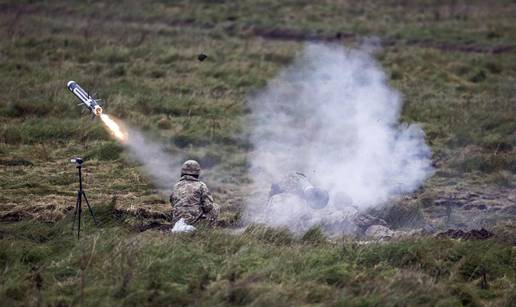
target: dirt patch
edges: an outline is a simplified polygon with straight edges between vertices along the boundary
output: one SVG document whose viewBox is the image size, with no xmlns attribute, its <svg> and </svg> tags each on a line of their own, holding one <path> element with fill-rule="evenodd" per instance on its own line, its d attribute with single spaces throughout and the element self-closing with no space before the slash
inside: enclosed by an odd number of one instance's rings
<svg viewBox="0 0 516 307">
<path fill-rule="evenodd" d="M 0 160 L 0 165 L 9 166 L 32 166 L 34 165 L 31 161 L 23 159 L 10 159 L 6 160 Z"/>
<path fill-rule="evenodd" d="M 139 219 L 158 219 L 168 221 L 172 219 L 171 212 L 171 208 L 170 204 L 162 203 L 143 203 L 136 205 L 130 205 L 120 204 L 116 203 L 114 210 L 114 213 L 118 215 L 127 215 L 132 216 Z"/>
<path fill-rule="evenodd" d="M 135 225 L 135 229 L 140 232 L 151 230 L 166 232 L 168 232 L 173 228 L 173 224 L 162 223 L 158 221 L 153 221 L 149 223 L 143 223 Z"/>
<path fill-rule="evenodd" d="M 477 44 L 465 44 L 445 42 L 437 42 L 430 40 L 408 39 L 380 38 L 379 41 L 382 46 L 409 45 L 413 45 L 425 48 L 431 48 L 449 52 L 480 53 L 487 53 L 494 54 L 507 53 L 516 51 L 516 46 L 510 45 L 505 45 L 493 46 Z M 354 33 L 342 32 L 337 32 L 333 34 L 323 33 L 315 33 L 305 32 L 293 29 L 280 28 L 264 29 L 254 29 L 247 31 L 243 31 L 252 35 L 271 40 L 304 41 L 334 42 L 339 41 L 357 42 L 365 38 Z"/>
<path fill-rule="evenodd" d="M 410 195 L 413 198 L 407 197 L 400 199 L 401 204 L 408 204 L 412 201 L 419 206 L 426 224 L 430 224 L 442 230 L 451 229 L 478 229 L 482 228 L 489 229 L 497 223 L 504 220 L 512 220 L 516 215 L 516 190 L 511 187 L 502 186 L 495 183 L 480 182 L 479 178 L 475 177 L 458 179 L 454 178 L 445 178 L 436 176 L 432 178 L 418 191 Z"/>
<path fill-rule="evenodd" d="M 312 33 L 291 29 L 283 29 L 279 28 L 267 29 L 262 29 L 256 28 L 249 31 L 244 31 L 255 36 L 261 37 L 266 39 L 277 40 L 302 41 L 326 41 L 349 40 L 353 40 L 357 38 L 357 35 L 353 33 L 338 32 L 334 34 Z"/>
<path fill-rule="evenodd" d="M 455 239 L 474 240 L 484 240 L 492 237 L 494 234 L 483 228 L 477 230 L 476 229 L 468 231 L 464 231 L 459 229 L 450 229 L 444 232 L 441 232 L 436 235 L 438 237 L 447 237 Z"/>
<path fill-rule="evenodd" d="M 43 222 L 55 222 L 62 219 L 70 212 L 74 209 L 74 204 L 65 197 L 57 196 L 49 197 L 41 197 L 38 201 L 27 203 L 5 203 L 0 206 L 0 221 L 16 222 L 17 221 L 32 219 Z"/>
</svg>

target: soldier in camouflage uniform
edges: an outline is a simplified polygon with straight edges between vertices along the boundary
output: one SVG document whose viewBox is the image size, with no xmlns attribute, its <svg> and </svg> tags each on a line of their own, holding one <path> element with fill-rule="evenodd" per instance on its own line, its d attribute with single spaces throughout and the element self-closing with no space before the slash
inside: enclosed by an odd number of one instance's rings
<svg viewBox="0 0 516 307">
<path fill-rule="evenodd" d="M 288 175 L 279 182 L 271 185 L 271 189 L 269 194 L 269 198 L 270 198 L 278 194 L 285 193 L 295 194 L 302 199 L 304 199 L 309 206 L 314 209 L 320 209 L 326 206 L 329 200 L 328 192 L 319 188 L 313 186 L 304 173 L 296 172 Z"/>
<path fill-rule="evenodd" d="M 305 231 L 314 225 L 319 225 L 324 230 L 330 233 L 343 234 L 341 233 L 363 235 L 383 239 L 388 238 L 392 238 L 393 232 L 384 220 L 365 213 L 360 213 L 357 208 L 352 205 L 352 200 L 348 196 L 341 193 L 334 194 L 331 204 L 327 207 L 329 200 L 329 196 L 328 192 L 314 186 L 303 173 L 297 172 L 286 176 L 280 181 L 271 185 L 271 189 L 269 195 L 269 207 L 267 219 L 273 222 L 278 221 L 279 227 L 282 224 L 288 224 L 298 230 Z M 293 195 L 297 197 L 297 200 L 291 201 L 284 199 L 280 199 L 272 202 L 273 198 L 282 195 Z M 299 204 L 300 201 L 313 209 L 319 209 L 317 210 L 309 211 L 295 206 Z M 283 209 L 285 202 L 291 207 Z M 283 216 L 284 220 L 279 219 Z"/>
<path fill-rule="evenodd" d="M 208 188 L 205 183 L 199 180 L 201 169 L 199 163 L 193 160 L 188 160 L 182 165 L 181 176 L 179 182 L 175 184 L 170 199 L 172 206 L 172 210 L 174 222 L 176 222 L 180 219 L 183 218 L 187 224 L 193 225 L 200 220 L 206 220 L 211 226 L 215 223 L 217 219 L 219 211 L 219 206 L 215 204 Z"/>
<path fill-rule="evenodd" d="M 314 217 L 319 216 L 324 207 L 328 204 L 329 197 L 327 192 L 314 186 L 304 174 L 299 172 L 289 173 L 280 180 L 272 184 L 270 189 L 268 202 L 262 218 L 266 224 L 277 227 L 282 227 L 287 226 L 296 233 L 304 232 L 314 225 L 315 221 Z"/>
</svg>

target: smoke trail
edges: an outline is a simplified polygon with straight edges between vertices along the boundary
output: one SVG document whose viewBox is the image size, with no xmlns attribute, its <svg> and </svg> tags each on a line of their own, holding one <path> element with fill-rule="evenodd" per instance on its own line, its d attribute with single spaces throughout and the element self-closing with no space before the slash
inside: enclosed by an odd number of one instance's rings
<svg viewBox="0 0 516 307">
<path fill-rule="evenodd" d="M 430 159 L 431 153 L 424 141 L 424 134 L 418 125 L 398 124 L 402 103 L 399 93 L 388 86 L 385 73 L 368 52 L 329 45 L 309 44 L 289 68 L 280 73 L 261 93 L 249 99 L 248 103 L 252 111 L 253 128 L 250 139 L 255 149 L 251 156 L 251 173 L 254 183 L 254 193 L 249 197 L 246 215 L 247 222 L 263 222 L 259 217 L 272 208 L 267 205 L 267 193 L 271 183 L 277 182 L 283 175 L 297 171 L 305 173 L 313 183 L 328 190 L 331 198 L 329 206 L 323 210 L 315 210 L 291 200 L 283 199 L 280 207 L 264 222 L 275 226 L 286 226 L 293 230 L 297 230 L 295 225 L 302 216 L 318 216 L 311 221 L 322 222 L 336 210 L 339 196 L 350 197 L 356 207 L 363 209 L 382 204 L 395 195 L 415 190 L 431 173 Z"/>
<path fill-rule="evenodd" d="M 124 125 L 124 129 L 128 136 L 127 140 L 122 144 L 128 149 L 129 157 L 141 163 L 145 172 L 151 179 L 154 185 L 165 195 L 170 194 L 173 185 L 178 179 L 183 160 L 183 156 L 179 154 L 175 154 L 173 155 L 167 152 L 162 144 L 154 142 L 137 130 Z"/>
</svg>

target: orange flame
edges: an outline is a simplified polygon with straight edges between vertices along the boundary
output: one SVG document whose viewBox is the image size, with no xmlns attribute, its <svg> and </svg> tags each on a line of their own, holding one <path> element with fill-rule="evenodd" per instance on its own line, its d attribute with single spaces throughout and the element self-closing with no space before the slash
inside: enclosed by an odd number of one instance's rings
<svg viewBox="0 0 516 307">
<path fill-rule="evenodd" d="M 100 114 L 100 117 L 103 122 L 113 136 L 123 143 L 127 140 L 128 136 L 127 132 L 122 129 L 118 123 L 106 114 Z"/>
</svg>

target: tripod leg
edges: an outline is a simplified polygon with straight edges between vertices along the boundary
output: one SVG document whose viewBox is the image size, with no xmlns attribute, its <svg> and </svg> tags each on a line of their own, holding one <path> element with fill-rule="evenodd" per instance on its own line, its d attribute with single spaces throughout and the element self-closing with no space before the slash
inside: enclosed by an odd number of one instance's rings
<svg viewBox="0 0 516 307">
<path fill-rule="evenodd" d="M 80 236 L 80 231 L 81 223 L 82 205 L 82 199 L 81 194 L 82 196 L 82 191 L 79 192 L 78 205 L 78 238 L 79 240 Z"/>
<path fill-rule="evenodd" d="M 98 225 L 94 214 L 92 209 L 86 196 L 85 192 L 82 192 L 82 196 L 83 195 L 87 205 L 89 211 L 93 219 L 95 226 L 98 227 Z"/>
<path fill-rule="evenodd" d="M 75 223 L 77 215 L 79 203 L 80 194 L 78 191 L 77 195 L 76 204 L 74 212 L 72 227 L 72 232 L 74 231 Z"/>
</svg>

